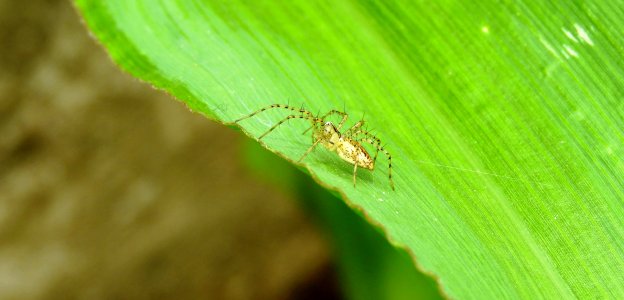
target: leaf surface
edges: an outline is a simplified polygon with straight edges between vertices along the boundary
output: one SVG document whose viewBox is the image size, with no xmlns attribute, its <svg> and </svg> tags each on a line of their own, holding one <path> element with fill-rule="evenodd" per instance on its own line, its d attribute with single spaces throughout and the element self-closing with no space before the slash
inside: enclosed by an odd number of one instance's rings
<svg viewBox="0 0 624 300">
<path fill-rule="evenodd" d="M 389 189 L 387 159 L 381 153 L 374 171 L 359 170 L 357 188 L 352 185 L 352 166 L 320 147 L 302 162 L 317 181 L 328 188 L 338 190 L 351 205 L 362 209 L 371 222 L 382 227 L 392 242 L 409 250 L 421 268 L 436 275 L 443 289 L 451 298 L 497 298 L 624 297 L 624 240 L 624 162 L 624 122 L 623 11 L 609 1 L 550 3 L 527 1 L 508 2 L 422 1 L 234 1 L 225 3 L 184 0 L 170 1 L 76 0 L 88 24 L 120 67 L 181 99 L 193 110 L 225 123 L 273 103 L 289 103 L 318 112 L 347 109 L 351 125 L 363 116 L 391 154 L 396 192 Z M 300 120 L 291 120 L 262 139 L 268 148 L 295 163 L 311 144 L 311 137 L 300 134 L 310 125 Z M 290 113 L 273 109 L 240 123 L 249 136 L 257 137 Z"/>
</svg>

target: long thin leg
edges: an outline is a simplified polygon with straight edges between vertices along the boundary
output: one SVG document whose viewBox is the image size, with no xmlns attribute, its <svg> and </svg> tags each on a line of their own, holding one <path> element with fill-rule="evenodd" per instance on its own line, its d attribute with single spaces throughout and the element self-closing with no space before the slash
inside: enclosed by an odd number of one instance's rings
<svg viewBox="0 0 624 300">
<path fill-rule="evenodd" d="M 360 140 L 360 141 L 368 143 L 376 147 L 376 148 L 378 152 L 380 151 L 384 153 L 387 157 L 388 161 L 388 176 L 392 190 L 394 191 L 395 190 L 394 185 L 392 178 L 392 157 L 390 153 L 383 148 L 379 142 L 379 139 L 375 138 L 364 138 Z"/>
<path fill-rule="evenodd" d="M 364 120 L 360 120 L 344 132 L 343 135 L 349 136 L 353 136 L 356 133 L 360 131 L 364 131 L 360 128 L 365 124 L 365 121 Z"/>
<path fill-rule="evenodd" d="M 312 113 L 302 108 L 298 108 L 288 105 L 278 104 L 274 104 L 260 109 L 248 115 L 242 117 L 234 121 L 234 123 L 237 123 L 243 120 L 254 116 L 257 114 L 269 109 L 278 108 L 290 110 L 292 111 L 301 113 L 302 117 L 304 115 L 313 118 L 313 117 Z"/>
<path fill-rule="evenodd" d="M 336 114 L 340 115 L 342 118 L 340 122 L 337 127 L 337 128 L 339 131 L 348 118 L 348 115 L 346 113 L 336 110 L 332 110 L 319 118 L 323 120 L 324 120 L 331 115 Z M 311 127 L 307 129 L 301 134 L 306 134 L 307 132 L 313 128 L 314 127 Z"/>
<path fill-rule="evenodd" d="M 354 189 L 356 186 L 356 182 L 357 170 L 357 166 L 358 166 L 356 162 L 354 165 L 353 180 Z"/>
<path fill-rule="evenodd" d="M 259 137 L 258 140 L 260 140 L 264 137 L 269 133 L 278 127 L 285 122 L 291 119 L 308 119 L 312 122 L 322 122 L 322 120 L 315 118 L 307 116 L 297 115 L 289 115 L 284 119 L 280 121 L 273 126 Z"/>
<path fill-rule="evenodd" d="M 307 150 L 298 161 L 299 162 L 300 162 L 315 148 L 321 140 L 316 140 L 311 147 L 310 146 Z"/>
<path fill-rule="evenodd" d="M 341 128 L 344 124 L 348 118 L 348 115 L 344 112 L 339 111 L 335 110 L 333 110 L 328 113 L 328 116 L 332 114 L 337 114 L 341 116 L 342 118 L 340 122 L 337 127 L 338 130 L 342 129 Z"/>
</svg>

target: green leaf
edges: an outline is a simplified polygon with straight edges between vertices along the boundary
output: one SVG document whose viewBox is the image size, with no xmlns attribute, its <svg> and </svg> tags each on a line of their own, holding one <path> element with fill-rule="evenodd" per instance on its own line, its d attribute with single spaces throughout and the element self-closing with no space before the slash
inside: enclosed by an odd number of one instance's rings
<svg viewBox="0 0 624 300">
<path fill-rule="evenodd" d="M 227 2 L 120 0 L 97 1 L 77 0 L 88 24 L 122 68 L 183 100 L 191 109 L 227 123 L 268 104 L 288 102 L 321 112 L 345 108 L 354 121 L 364 115 L 392 156 L 396 192 L 389 188 L 386 159 L 381 155 L 373 172 L 360 169 L 356 188 L 351 184 L 352 167 L 332 153 L 318 148 L 302 162 L 319 184 L 340 191 L 348 203 L 363 210 L 370 221 L 382 227 L 392 242 L 409 250 L 421 268 L 436 275 L 444 291 L 452 298 L 619 298 L 624 297 L 624 175 L 624 117 L 622 9 L 609 1 L 548 3 L 536 2 L 398 1 L 273 1 Z M 301 135 L 307 124 L 294 119 L 265 137 L 266 147 L 295 162 L 311 144 L 311 137 Z M 246 132 L 255 138 L 289 113 L 269 111 L 241 123 Z"/>
<path fill-rule="evenodd" d="M 299 195 L 298 199 L 306 210 L 328 234 L 332 247 L 343 293 L 346 299 L 362 300 L 395 299 L 441 299 L 436 283 L 429 277 L 417 271 L 407 253 L 390 245 L 381 232 L 377 231 L 366 222 L 364 218 L 349 208 L 328 191 L 319 187 L 307 176 L 282 159 L 262 148 L 256 143 L 246 142 L 243 146 L 244 159 L 252 172 L 258 176 L 260 180 L 286 187 L 292 188 L 291 193 Z"/>
</svg>

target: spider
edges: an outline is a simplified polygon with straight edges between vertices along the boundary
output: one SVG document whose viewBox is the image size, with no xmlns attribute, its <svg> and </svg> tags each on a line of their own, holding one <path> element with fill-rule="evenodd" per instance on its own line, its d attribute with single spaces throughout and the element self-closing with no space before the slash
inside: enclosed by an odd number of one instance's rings
<svg viewBox="0 0 624 300">
<path fill-rule="evenodd" d="M 248 115 L 241 117 L 233 122 L 237 123 L 269 109 L 284 109 L 292 111 L 292 113 L 271 127 L 257 139 L 260 140 L 285 122 L 291 119 L 299 119 L 308 120 L 312 126 L 302 133 L 305 134 L 310 130 L 312 130 L 313 143 L 297 162 L 301 162 L 319 143 L 329 150 L 337 153 L 340 158 L 349 163 L 354 165 L 353 176 L 353 184 L 355 188 L 358 167 L 374 170 L 376 160 L 377 156 L 380 151 L 384 153 L 388 160 L 388 176 L 390 184 L 392 190 L 394 190 L 394 184 L 392 178 L 392 158 L 389 152 L 384 149 L 379 139 L 362 128 L 365 120 L 361 120 L 348 129 L 341 133 L 342 127 L 348 118 L 348 114 L 337 110 L 332 110 L 321 116 L 315 116 L 309 111 L 302 108 L 296 108 L 288 105 L 280 104 L 275 104 L 262 108 Z M 368 152 L 361 144 L 366 142 L 376 148 L 373 159 Z M 341 119 L 337 126 L 331 122 L 324 120 L 333 115 L 339 115 Z"/>
</svg>

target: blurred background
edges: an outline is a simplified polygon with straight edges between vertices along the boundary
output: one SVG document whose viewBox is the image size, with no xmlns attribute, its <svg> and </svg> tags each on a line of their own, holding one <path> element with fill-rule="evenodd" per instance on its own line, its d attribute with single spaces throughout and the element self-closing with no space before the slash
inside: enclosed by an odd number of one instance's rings
<svg viewBox="0 0 624 300">
<path fill-rule="evenodd" d="M 190 111 L 181 103 L 120 71 L 88 32 L 70 1 L 60 0 L 0 1 L 0 299 L 154 299 L 429 299 L 441 297 L 432 279 L 416 271 L 409 256 L 389 245 L 380 233 L 335 197 L 311 182 L 306 175 L 261 148 L 234 129 L 218 124 Z"/>
</svg>

